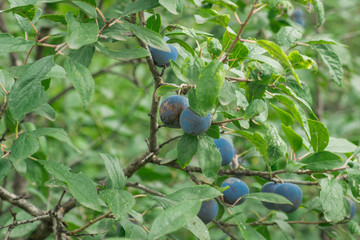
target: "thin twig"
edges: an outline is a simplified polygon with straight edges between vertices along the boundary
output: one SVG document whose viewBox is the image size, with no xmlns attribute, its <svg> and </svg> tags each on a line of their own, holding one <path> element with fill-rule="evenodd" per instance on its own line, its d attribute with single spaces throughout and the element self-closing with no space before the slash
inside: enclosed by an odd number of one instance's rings
<svg viewBox="0 0 360 240">
<path fill-rule="evenodd" d="M 89 221 L 89 222 L 80 228 L 74 230 L 67 233 L 65 234 L 72 236 L 80 232 L 81 232 L 93 224 L 103 219 L 108 217 L 111 213 L 112 215 L 112 211 L 110 211 L 94 219 Z"/>
<path fill-rule="evenodd" d="M 246 19 L 242 24 L 240 29 L 237 35 L 233 41 L 232 42 L 229 48 L 226 53 L 229 54 L 231 53 L 237 42 L 241 37 L 242 32 L 244 31 L 245 27 L 250 19 L 254 12 L 255 6 L 258 0 L 255 0 L 249 13 Z M 227 57 L 226 55 L 222 60 L 223 61 L 221 62 L 226 61 Z"/>
</svg>

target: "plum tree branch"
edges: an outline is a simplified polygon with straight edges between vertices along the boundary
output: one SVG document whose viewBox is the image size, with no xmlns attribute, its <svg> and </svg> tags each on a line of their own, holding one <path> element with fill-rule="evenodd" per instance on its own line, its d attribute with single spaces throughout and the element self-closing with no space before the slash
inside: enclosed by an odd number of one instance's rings
<svg viewBox="0 0 360 240">
<path fill-rule="evenodd" d="M 233 41 L 232 42 L 229 48 L 226 52 L 226 55 L 230 54 L 238 41 L 240 40 L 242 32 L 244 31 L 245 27 L 253 14 L 254 14 L 255 6 L 257 4 L 258 0 L 255 0 L 249 13 L 247 16 L 246 20 L 241 24 L 241 26 L 240 30 L 239 30 L 237 35 Z M 221 61 L 223 62 L 227 60 L 227 56 L 225 56 Z"/>
<path fill-rule="evenodd" d="M 30 202 L 22 198 L 21 197 L 9 192 L 4 188 L 0 186 L 0 198 L 22 209 L 31 215 L 37 217 L 37 216 L 41 216 L 46 214 L 46 212 L 40 209 L 34 205 Z"/>
<path fill-rule="evenodd" d="M 164 197 L 165 195 L 159 192 L 154 190 L 139 183 L 135 182 L 136 183 L 131 182 L 127 182 L 126 185 L 128 187 L 136 188 L 142 190 L 146 192 L 160 197 Z"/>
<path fill-rule="evenodd" d="M 67 233 L 66 234 L 70 236 L 72 236 L 84 230 L 93 224 L 105 218 L 109 217 L 112 213 L 112 211 L 110 211 L 96 218 L 91 220 L 86 224 L 80 228 L 74 230 Z"/>
<path fill-rule="evenodd" d="M 156 90 L 161 86 L 162 80 L 162 76 L 158 71 L 152 58 L 151 54 L 145 58 L 148 64 L 151 73 L 154 79 L 154 84 L 155 88 L 153 93 L 152 100 L 151 108 L 149 114 L 148 114 L 150 118 L 150 135 L 148 139 L 149 147 L 149 151 L 153 153 L 157 154 L 159 150 L 158 143 L 158 115 L 158 110 L 160 101 L 160 97 L 156 95 Z M 147 44 L 139 38 L 137 38 L 140 45 L 142 47 L 148 51 L 149 51 Z M 142 25 L 146 22 L 145 21 L 143 12 L 139 12 L 138 14 L 140 21 Z"/>
</svg>

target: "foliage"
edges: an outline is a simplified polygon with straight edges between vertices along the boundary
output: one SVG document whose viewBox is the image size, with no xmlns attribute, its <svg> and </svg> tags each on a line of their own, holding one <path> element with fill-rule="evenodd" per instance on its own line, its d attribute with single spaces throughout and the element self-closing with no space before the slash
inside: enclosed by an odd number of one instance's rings
<svg viewBox="0 0 360 240">
<path fill-rule="evenodd" d="M 357 207 L 360 200 L 359 128 L 359 59 L 351 54 L 359 48 L 357 27 L 360 22 L 357 1 L 286 0 L 152 0 L 144 1 L 86 0 L 76 1 L 54 0 L 0 0 L 0 91 L 1 95 L 0 120 L 1 149 L 0 172 L 0 237 L 36 239 L 248 239 L 321 239 L 326 235 L 333 239 L 356 239 L 360 233 L 358 213 L 351 220 L 348 199 L 352 199 Z M 167 127 L 160 122 L 159 107 L 162 99 L 175 94 L 186 96 L 196 118 L 211 116 L 211 127 L 205 132 L 194 137 L 179 129 Z M 303 202 L 295 212 L 286 213 L 265 208 L 262 202 L 274 205 L 289 204 L 289 200 L 275 193 L 261 193 L 260 189 L 267 181 L 297 183 L 303 194 Z M 234 206 L 224 203 L 223 194 L 228 188 L 220 185 L 228 177 L 238 177 L 251 190 Z M 213 140 L 221 136 L 233 145 L 235 150 L 234 163 L 221 167 L 221 155 Z M 219 208 L 215 220 L 205 225 L 197 215 L 203 202 L 215 199 Z M 176 48 L 179 57 L 164 68 L 155 66 L 149 47 L 160 55 Z"/>
</svg>

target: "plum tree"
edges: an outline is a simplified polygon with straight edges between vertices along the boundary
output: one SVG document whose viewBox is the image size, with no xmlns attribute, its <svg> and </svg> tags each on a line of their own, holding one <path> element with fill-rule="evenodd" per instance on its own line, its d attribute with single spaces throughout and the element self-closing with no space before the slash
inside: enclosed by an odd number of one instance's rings
<svg viewBox="0 0 360 240">
<path fill-rule="evenodd" d="M 169 49 L 170 47 L 170 52 L 165 51 L 149 46 L 149 49 L 152 56 L 154 62 L 156 66 L 161 67 L 166 67 L 170 66 L 170 60 L 176 61 L 178 54 L 177 50 L 176 49 L 173 45 L 169 44 L 168 45 Z M 165 36 L 164 39 L 164 40 L 168 42 L 169 38 Z"/>
<path fill-rule="evenodd" d="M 220 137 L 222 138 L 216 139 L 214 139 L 214 142 L 221 155 L 222 159 L 222 166 L 227 165 L 231 162 L 234 156 L 234 149 L 232 144 L 224 138 Z"/>
<path fill-rule="evenodd" d="M 206 132 L 209 128 L 211 124 L 211 116 L 212 115 L 208 114 L 204 117 L 203 117 L 199 115 L 190 108 L 189 107 L 184 110 L 183 111 L 180 116 L 180 125 L 183 131 L 188 134 L 191 135 L 199 135 Z"/>
<path fill-rule="evenodd" d="M 173 95 L 168 97 L 161 103 L 159 111 L 160 118 L 164 125 L 171 128 L 180 128 L 180 116 L 183 110 L 189 107 L 189 102 L 187 98 L 183 96 L 177 95 Z"/>
<path fill-rule="evenodd" d="M 346 198 L 347 202 L 349 203 L 350 209 L 350 218 L 346 217 L 345 220 L 351 220 L 355 215 L 356 209 L 355 204 L 353 200 L 347 197 Z"/>
<path fill-rule="evenodd" d="M 232 177 L 223 181 L 223 182 L 220 187 L 224 187 L 228 186 L 230 187 L 223 192 L 223 196 L 224 202 L 225 202 L 231 205 L 235 204 L 238 205 L 244 202 L 246 198 L 243 198 L 238 201 L 239 198 L 249 193 L 249 189 L 245 182 L 237 178 Z"/>
<path fill-rule="evenodd" d="M 203 201 L 200 209 L 197 215 L 202 221 L 206 224 L 212 221 L 216 216 L 218 212 L 218 203 L 213 199 L 207 201 Z"/>
<path fill-rule="evenodd" d="M 274 193 L 281 195 L 288 199 L 293 205 L 287 204 L 277 204 L 262 202 L 265 207 L 269 209 L 276 210 L 280 210 L 287 213 L 290 213 L 298 209 L 302 202 L 302 190 L 296 185 L 291 183 L 287 183 L 277 184 L 270 182 L 271 183 L 267 183 L 262 187 L 261 192 L 265 192 Z"/>
</svg>

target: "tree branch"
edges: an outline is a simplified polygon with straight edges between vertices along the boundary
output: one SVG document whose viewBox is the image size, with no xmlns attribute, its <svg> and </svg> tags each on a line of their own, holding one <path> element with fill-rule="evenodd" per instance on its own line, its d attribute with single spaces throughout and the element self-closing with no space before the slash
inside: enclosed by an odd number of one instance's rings
<svg viewBox="0 0 360 240">
<path fill-rule="evenodd" d="M 237 35 L 233 41 L 232 42 L 229 48 L 226 53 L 227 53 L 227 55 L 231 53 L 237 42 L 240 40 L 242 32 L 244 31 L 245 27 L 250 19 L 254 12 L 255 6 L 256 5 L 258 0 L 255 0 L 249 13 L 245 21 L 246 22 L 243 22 L 239 31 Z M 223 61 L 221 62 L 226 61 L 227 57 L 226 55 L 222 60 Z"/>
<path fill-rule="evenodd" d="M 46 214 L 45 212 L 34 205 L 30 202 L 22 198 L 21 197 L 9 192 L 5 189 L 2 187 L 0 187 L 0 198 L 24 210 L 28 213 L 33 216 L 41 216 Z"/>
<path fill-rule="evenodd" d="M 159 192 L 149 188 L 143 185 L 136 182 L 135 183 L 129 182 L 128 183 L 127 181 L 126 186 L 129 187 L 140 189 L 148 193 L 161 197 L 165 197 L 165 195 Z"/>
</svg>

